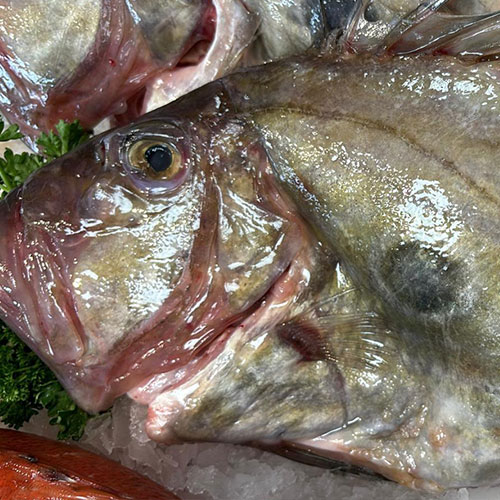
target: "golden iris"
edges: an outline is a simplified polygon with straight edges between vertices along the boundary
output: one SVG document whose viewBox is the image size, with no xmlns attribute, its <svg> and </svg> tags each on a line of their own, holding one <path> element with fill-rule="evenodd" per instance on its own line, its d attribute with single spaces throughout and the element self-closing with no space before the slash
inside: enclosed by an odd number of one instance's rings
<svg viewBox="0 0 500 500">
<path fill-rule="evenodd" d="M 140 140 L 131 145 L 128 155 L 130 164 L 135 168 L 155 177 L 168 180 L 174 178 L 181 168 L 181 157 L 178 151 L 169 143 L 156 140 Z"/>
</svg>

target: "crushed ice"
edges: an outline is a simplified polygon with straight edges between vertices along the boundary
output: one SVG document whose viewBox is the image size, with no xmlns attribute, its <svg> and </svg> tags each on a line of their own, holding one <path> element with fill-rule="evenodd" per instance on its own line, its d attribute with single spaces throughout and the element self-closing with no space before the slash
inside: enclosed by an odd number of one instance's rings
<svg viewBox="0 0 500 500">
<path fill-rule="evenodd" d="M 344 475 L 294 462 L 279 456 L 248 447 L 228 444 L 189 444 L 170 446 L 163 446 L 150 441 L 145 432 L 144 425 L 147 409 L 124 397 L 116 402 L 110 416 L 98 417 L 90 421 L 80 445 L 118 461 L 160 483 L 184 500 L 392 500 L 482 500 L 483 496 L 478 490 L 470 495 L 467 489 L 452 491 L 438 497 L 410 490 L 391 482 L 352 475 Z M 22 430 L 52 438 L 56 437 L 57 429 L 49 425 L 47 415 L 42 413 L 31 420 Z M 496 489 L 492 489 L 487 499 L 500 498 Z"/>
<path fill-rule="evenodd" d="M 359 500 L 363 499 L 406 500 L 428 500 L 436 497 L 409 490 L 388 481 L 349 475 L 335 474 L 326 470 L 297 463 L 269 453 L 243 446 L 224 444 L 192 444 L 165 446 L 150 442 L 143 427 L 147 409 L 132 402 L 127 398 L 122 398 L 114 405 L 111 417 L 98 418 L 90 422 L 82 442 L 86 447 L 104 454 L 150 477 L 178 495 L 183 499 L 230 500 Z M 447 500 L 470 500 L 466 489 L 448 492 L 441 498 Z"/>
</svg>

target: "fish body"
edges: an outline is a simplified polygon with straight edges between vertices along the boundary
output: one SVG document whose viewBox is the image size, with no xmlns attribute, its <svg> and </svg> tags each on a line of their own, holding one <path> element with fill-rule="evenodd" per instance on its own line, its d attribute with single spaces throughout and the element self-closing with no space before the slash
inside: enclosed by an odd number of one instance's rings
<svg viewBox="0 0 500 500">
<path fill-rule="evenodd" d="M 301 57 L 238 72 L 210 84 L 126 126 L 105 133 L 35 173 L 0 204 L 0 314 L 13 329 L 48 364 L 80 406 L 96 413 L 124 393 L 149 407 L 146 429 L 152 438 L 165 443 L 189 440 L 227 441 L 278 446 L 366 467 L 406 485 L 437 491 L 446 488 L 492 484 L 498 481 L 500 456 L 498 386 L 500 293 L 497 277 L 500 235 L 497 205 L 500 199 L 498 117 L 499 75 L 496 61 L 465 61 L 447 55 L 381 56 L 325 54 L 321 57 Z"/>
<path fill-rule="evenodd" d="M 4 500 L 47 500 L 51 499 L 84 500 L 173 500 L 177 497 L 167 492 L 157 484 L 114 462 L 74 446 L 58 443 L 33 435 L 0 428 L 0 497 Z"/>
</svg>

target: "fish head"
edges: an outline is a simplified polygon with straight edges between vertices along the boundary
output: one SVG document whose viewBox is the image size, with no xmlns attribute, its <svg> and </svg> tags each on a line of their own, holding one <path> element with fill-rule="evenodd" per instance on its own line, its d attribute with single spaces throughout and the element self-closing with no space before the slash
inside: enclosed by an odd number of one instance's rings
<svg viewBox="0 0 500 500">
<path fill-rule="evenodd" d="M 2 316 L 49 365 L 81 405 L 88 410 L 100 410 L 143 377 L 202 360 L 232 324 L 249 314 L 286 270 L 299 245 L 294 217 L 270 176 L 266 156 L 251 130 L 232 116 L 220 85 L 216 83 L 165 109 L 147 116 L 138 123 L 106 133 L 41 169 L 2 202 L 2 226 L 8 228 L 2 237 Z"/>
</svg>

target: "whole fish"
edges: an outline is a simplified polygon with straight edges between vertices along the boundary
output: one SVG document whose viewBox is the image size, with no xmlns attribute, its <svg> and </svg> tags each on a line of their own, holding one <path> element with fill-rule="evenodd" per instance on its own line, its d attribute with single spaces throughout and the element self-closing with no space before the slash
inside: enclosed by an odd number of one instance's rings
<svg viewBox="0 0 500 500">
<path fill-rule="evenodd" d="M 156 483 L 110 460 L 76 447 L 64 444 L 33 435 L 0 428 L 0 499 L 5 500 L 50 500 L 54 499 L 77 500 L 176 500 L 176 496 L 166 491 Z"/>
<path fill-rule="evenodd" d="M 499 67 L 492 52 L 498 37 L 497 16 L 486 16 L 473 25 L 440 38 L 433 46 L 434 58 L 423 52 L 411 57 L 388 54 L 303 57 L 241 71 L 210 84 L 125 127 L 107 132 L 38 171 L 0 203 L 0 315 L 48 364 L 81 407 L 94 412 L 107 407 L 124 392 L 149 407 L 146 427 L 151 438 L 165 443 L 189 440 L 228 441 L 278 447 L 293 455 L 306 454 L 366 467 L 406 485 L 432 490 L 493 484 L 500 480 L 500 370 L 500 286 L 496 273 L 500 266 Z M 410 35 L 390 47 L 414 44 L 415 26 Z M 446 54 L 469 54 L 467 61 Z"/>
</svg>

